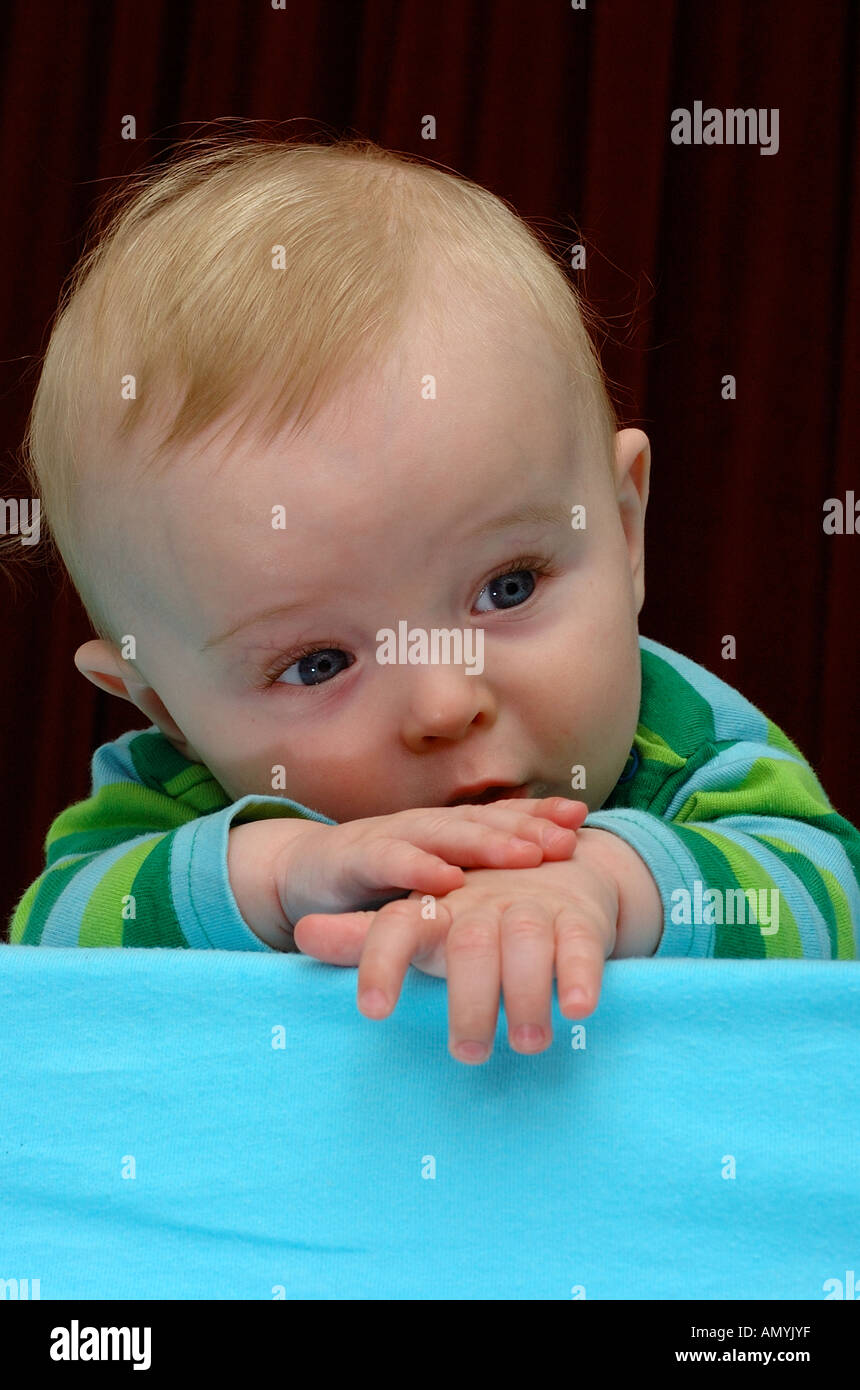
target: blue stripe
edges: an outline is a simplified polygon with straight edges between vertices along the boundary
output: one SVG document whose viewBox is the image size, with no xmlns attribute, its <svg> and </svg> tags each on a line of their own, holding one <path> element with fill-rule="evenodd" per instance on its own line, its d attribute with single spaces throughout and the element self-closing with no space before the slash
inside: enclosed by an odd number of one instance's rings
<svg viewBox="0 0 860 1390">
<path fill-rule="evenodd" d="M 728 841 L 751 856 L 773 882 L 786 902 L 796 921 L 804 958 L 832 959 L 831 939 L 825 919 L 805 885 L 774 852 L 772 847 L 758 841 L 757 836 L 769 833 L 783 838 L 783 821 L 772 817 L 727 816 L 712 824 L 707 822 L 687 823 L 687 828 L 694 831 L 700 828 Z M 814 863 L 808 852 L 806 856 Z M 764 888 L 765 884 L 755 885 Z"/>
<path fill-rule="evenodd" d="M 176 913 L 190 946 L 199 949 L 274 951 L 272 947 L 258 938 L 241 916 L 230 884 L 227 859 L 229 830 L 236 815 L 250 806 L 254 810 L 264 806 L 288 807 L 301 812 L 301 818 L 331 825 L 337 824 L 320 813 L 285 798 L 248 794 L 222 810 L 202 817 L 176 830 L 170 856 L 170 886 Z"/>
<path fill-rule="evenodd" d="M 834 875 L 846 895 L 855 943 L 855 957 L 860 955 L 860 887 L 851 862 L 838 836 L 802 821 L 765 816 L 737 815 L 722 819 L 715 828 L 721 830 L 725 822 L 753 836 L 767 834 L 785 841 L 808 859 L 819 872 L 824 868 Z M 771 852 L 770 847 L 761 846 Z"/>
<path fill-rule="evenodd" d="M 676 820 L 678 813 L 692 794 L 697 791 L 725 791 L 730 793 L 739 791 L 739 785 L 749 773 L 754 763 L 764 760 L 776 762 L 785 761 L 800 767 L 806 767 L 790 754 L 781 750 L 745 741 L 734 744 L 732 748 L 723 750 L 699 769 L 683 784 L 665 812 L 666 819 Z M 731 772 L 731 779 L 726 780 L 726 772 Z M 827 810 L 827 806 L 822 806 L 822 814 Z"/>
<path fill-rule="evenodd" d="M 189 946 L 194 949 L 259 950 L 271 952 L 272 948 L 258 938 L 241 917 L 229 881 L 227 866 L 227 840 L 231 807 L 191 822 L 175 831 L 170 856 L 170 888 L 174 909 Z"/>
<path fill-rule="evenodd" d="M 89 898 L 109 869 L 134 847 L 148 841 L 154 843 L 163 838 L 163 832 L 154 834 L 150 832 L 125 841 L 119 845 L 97 853 L 89 865 L 81 867 L 64 889 L 53 905 L 44 925 L 41 942 L 45 946 L 68 947 L 78 946 L 86 908 Z M 63 862 L 68 862 L 68 856 Z M 49 872 L 54 872 L 55 866 Z"/>
<path fill-rule="evenodd" d="M 712 707 L 716 739 L 720 742 L 738 739 L 757 739 L 763 743 L 767 743 L 768 723 L 764 714 L 738 691 L 697 663 L 677 652 L 651 639 L 639 636 L 640 647 L 662 659 L 682 676 Z"/>
<path fill-rule="evenodd" d="M 100 746 L 93 756 L 91 765 L 92 785 L 92 795 L 104 786 L 130 781 L 139 786 L 144 786 L 131 758 L 130 746 L 133 741 L 145 734 L 160 732 L 154 724 L 147 730 L 133 730 L 127 732 L 114 741 Z"/>
</svg>

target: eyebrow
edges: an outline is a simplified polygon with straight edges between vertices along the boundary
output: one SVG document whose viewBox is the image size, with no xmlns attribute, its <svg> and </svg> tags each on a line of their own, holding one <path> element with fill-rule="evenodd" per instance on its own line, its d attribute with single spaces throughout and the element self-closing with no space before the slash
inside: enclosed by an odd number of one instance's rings
<svg viewBox="0 0 860 1390">
<path fill-rule="evenodd" d="M 242 628 L 256 626 L 269 619 L 306 608 L 309 601 L 299 600 L 293 602 L 278 604 L 256 615 L 252 619 L 246 620 L 242 619 L 231 628 L 219 636 L 208 639 L 199 650 L 204 652 L 224 642 Z"/>
<path fill-rule="evenodd" d="M 547 504 L 529 504 L 484 523 L 469 533 L 468 539 L 476 539 L 518 526 L 532 525 L 559 526 L 569 523 L 570 511 L 563 503 Z M 247 620 L 241 620 L 221 635 L 207 640 L 199 650 L 204 652 L 232 637 L 240 628 L 256 626 L 267 620 L 306 608 L 311 600 L 297 600 L 292 602 L 277 604 Z"/>
<path fill-rule="evenodd" d="M 570 509 L 563 504 L 555 502 L 551 504 L 529 504 L 483 524 L 470 533 L 470 538 L 475 538 L 517 526 L 532 525 L 558 526 L 569 524 L 571 515 Z"/>
</svg>

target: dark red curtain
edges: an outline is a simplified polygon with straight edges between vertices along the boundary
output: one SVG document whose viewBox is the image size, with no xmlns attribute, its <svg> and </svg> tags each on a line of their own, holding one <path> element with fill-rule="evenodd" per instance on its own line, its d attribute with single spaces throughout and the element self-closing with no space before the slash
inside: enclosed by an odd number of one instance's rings
<svg viewBox="0 0 860 1390">
<path fill-rule="evenodd" d="M 825 501 L 859 493 L 857 387 L 860 363 L 860 173 L 858 169 L 858 5 L 736 0 L 588 0 L 581 11 L 565 0 L 365 0 L 305 0 L 284 5 L 167 0 L 25 4 L 20 0 L 2 8 L 0 281 L 2 498 L 27 494 L 16 458 L 61 283 L 81 249 L 86 222 L 99 196 L 134 168 L 225 115 L 263 119 L 257 133 L 359 132 L 386 146 L 427 156 L 486 185 L 567 245 L 583 239 L 589 250 L 584 289 L 608 324 L 599 344 L 623 423 L 643 427 L 652 441 L 653 472 L 647 531 L 647 595 L 639 630 L 706 665 L 743 691 L 795 739 L 816 768 L 837 810 L 860 823 L 857 675 L 860 534 L 824 534 Z M 97 692 L 72 666 L 75 648 L 92 635 L 72 588 L 38 568 L 21 584 L 0 575 L 2 746 L 0 918 L 4 927 L 17 897 L 41 870 L 43 838 L 56 812 L 89 792 L 89 760 L 99 744 L 149 722 L 130 705 Z M 703 107 L 779 111 L 779 149 L 771 155 L 752 145 L 671 143 L 672 111 Z M 722 401 L 719 384 L 727 373 L 737 378 L 737 400 Z M 737 660 L 721 659 L 725 634 L 737 637 Z M 422 116 L 436 116 L 436 140 L 422 140 Z M 137 140 L 121 139 L 122 120 L 136 117 Z"/>
</svg>

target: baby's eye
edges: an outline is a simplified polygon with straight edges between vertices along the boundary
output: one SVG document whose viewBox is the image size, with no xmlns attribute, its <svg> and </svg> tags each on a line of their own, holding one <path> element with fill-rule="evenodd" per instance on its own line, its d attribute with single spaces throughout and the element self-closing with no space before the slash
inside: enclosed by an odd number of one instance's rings
<svg viewBox="0 0 860 1390">
<path fill-rule="evenodd" d="M 481 595 L 486 593 L 504 609 L 518 606 L 525 602 L 534 591 L 536 584 L 533 571 L 529 569 L 518 569 L 503 573 L 492 580 L 481 590 Z M 477 605 L 479 611 L 494 611 L 491 609 L 482 609 Z"/>
<path fill-rule="evenodd" d="M 277 677 L 273 683 L 286 683 L 310 686 L 322 684 L 331 679 L 352 664 L 346 653 L 336 648 L 324 648 L 309 651 L 303 654 Z"/>
</svg>

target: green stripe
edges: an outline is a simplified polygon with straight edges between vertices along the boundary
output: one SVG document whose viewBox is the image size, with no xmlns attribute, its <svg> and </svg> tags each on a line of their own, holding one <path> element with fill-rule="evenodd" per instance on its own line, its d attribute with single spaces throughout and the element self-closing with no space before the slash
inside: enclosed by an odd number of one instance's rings
<svg viewBox="0 0 860 1390">
<path fill-rule="evenodd" d="M 641 723 L 637 727 L 634 741 L 639 751 L 641 758 L 664 768 L 680 769 L 686 766 L 686 760 L 673 750 L 665 740 L 657 733 Z"/>
<path fill-rule="evenodd" d="M 40 880 L 36 879 L 28 888 L 17 905 L 11 920 L 9 932 L 9 944 L 29 944 L 24 942 L 24 937 L 33 902 L 39 889 Z"/>
<path fill-rule="evenodd" d="M 803 763 L 808 761 L 798 747 L 785 733 L 782 729 L 766 716 L 765 717 L 767 726 L 767 744 L 790 754 Z"/>
<path fill-rule="evenodd" d="M 158 840 L 152 839 L 134 847 L 114 863 L 97 883 L 86 905 L 80 930 L 79 943 L 80 947 L 114 947 L 123 945 L 123 932 L 125 924 L 123 917 L 123 898 L 132 893 L 135 877 L 141 865 L 162 837 Z"/>
<path fill-rule="evenodd" d="M 749 953 L 757 957 L 802 959 L 804 955 L 797 923 L 785 898 L 759 861 L 747 850 L 707 827 L 698 826 L 678 829 L 694 857 L 699 860 L 698 848 L 692 836 L 699 836 L 721 854 L 729 873 L 703 877 L 708 887 L 718 886 L 723 895 L 732 888 L 763 890 L 769 895 L 772 890 L 778 891 L 779 916 L 778 931 L 773 934 L 763 935 L 757 924 L 748 922 L 741 926 L 726 924 L 715 927 L 717 945 L 721 946 L 720 938 L 722 933 L 730 934 L 733 940 L 739 931 L 759 940 L 760 950 Z M 714 955 L 736 955 L 736 950 L 716 949 Z"/>
<path fill-rule="evenodd" d="M 160 788 L 164 783 L 177 776 L 193 764 L 175 749 L 168 739 L 159 730 L 143 731 L 128 743 L 128 752 L 135 769 L 140 779 L 144 784 Z"/>
<path fill-rule="evenodd" d="M 793 875 L 803 883 L 825 920 L 833 959 L 855 959 L 855 951 L 849 903 L 846 894 L 832 873 L 823 867 L 819 869 L 809 857 L 791 845 L 769 834 L 762 833 L 755 838 L 767 842 Z"/>
<path fill-rule="evenodd" d="M 146 785 L 159 791 L 163 790 L 174 800 L 184 803 L 198 815 L 222 809 L 232 802 L 205 764 L 192 762 L 177 751 L 160 731 L 144 733 L 129 743 L 129 751 L 135 770 Z"/>
<path fill-rule="evenodd" d="M 122 831 L 122 839 L 137 835 L 162 832 L 181 826 L 196 818 L 195 810 L 173 800 L 164 793 L 130 782 L 107 784 L 88 800 L 76 803 L 58 815 L 51 826 L 46 839 L 46 853 L 49 866 L 64 854 L 84 849 L 107 848 L 119 841 L 113 833 Z"/>
<path fill-rule="evenodd" d="M 817 818 L 830 812 L 831 808 L 815 776 L 807 764 L 757 757 L 741 781 L 732 781 L 731 785 L 693 791 L 673 817 L 673 822 L 714 820 L 726 815 L 767 815 L 797 818 Z M 726 773 L 736 776 L 737 770 L 727 766 Z"/>
<path fill-rule="evenodd" d="M 96 856 L 84 855 L 69 863 L 65 863 L 46 870 L 27 891 L 13 919 L 13 935 L 11 939 L 14 944 L 40 945 L 45 924 L 54 905 L 62 893 L 78 872 Z M 21 915 L 25 902 L 30 910 L 25 923 Z"/>
<path fill-rule="evenodd" d="M 662 739 L 668 747 L 684 757 L 689 756 L 703 743 L 713 744 L 716 739 L 713 710 L 709 702 L 671 665 L 656 654 L 640 649 L 642 660 L 642 694 L 639 717 L 644 724 L 658 723 Z"/>
<path fill-rule="evenodd" d="M 647 804 L 648 812 L 666 820 L 669 807 L 686 785 L 703 769 L 711 764 L 718 751 L 714 744 L 706 744 L 701 746 L 675 771 L 667 775 L 665 768 L 660 769 L 656 787 Z M 677 819 L 673 814 L 672 823 Z"/>
<path fill-rule="evenodd" d="M 123 945 L 129 947 L 144 947 L 187 948 L 189 944 L 182 930 L 174 908 L 170 884 L 170 861 L 174 840 L 172 836 L 165 836 L 157 844 L 138 869 L 131 887 L 131 892 L 135 900 L 136 916 L 124 921 Z"/>
<path fill-rule="evenodd" d="M 667 778 L 667 772 L 672 770 L 680 776 L 687 765 L 686 760 L 678 754 L 654 731 L 640 722 L 634 737 L 634 745 L 639 755 L 640 761 L 635 776 L 625 783 L 617 784 L 601 809 L 638 808 L 649 807 L 659 796 Z"/>
<path fill-rule="evenodd" d="M 722 890 L 743 886 L 736 880 L 720 844 L 701 834 L 699 830 L 679 826 L 675 828 L 679 837 L 696 861 L 701 871 L 700 876 L 706 888 L 719 885 Z M 755 923 L 714 924 L 714 958 L 763 959 L 767 956 L 765 941 Z"/>
<path fill-rule="evenodd" d="M 110 828 L 99 828 L 68 835 L 55 842 L 49 853 L 48 868 L 71 854 L 80 853 L 101 852 L 111 849 L 141 835 L 155 833 L 152 828 L 142 828 L 137 825 L 120 825 Z"/>
<path fill-rule="evenodd" d="M 192 764 L 176 777 L 165 783 L 165 790 L 173 798 L 192 808 L 197 816 L 222 809 L 231 803 L 230 798 L 210 773 L 199 764 Z"/>
</svg>

